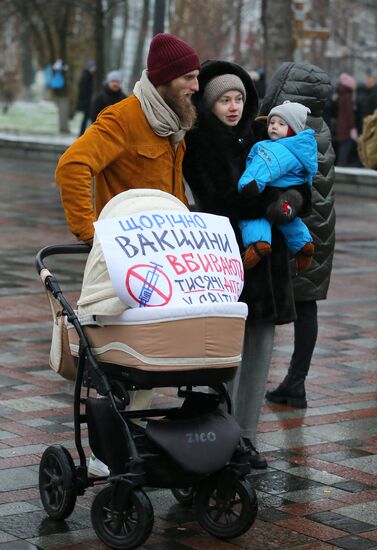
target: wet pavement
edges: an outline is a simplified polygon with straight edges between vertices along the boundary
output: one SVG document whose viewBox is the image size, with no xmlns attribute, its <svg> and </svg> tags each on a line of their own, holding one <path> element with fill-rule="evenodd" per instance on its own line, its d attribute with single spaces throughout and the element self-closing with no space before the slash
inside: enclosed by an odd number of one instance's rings
<svg viewBox="0 0 377 550">
<path fill-rule="evenodd" d="M 265 471 L 253 471 L 251 480 L 258 494 L 259 510 L 257 520 L 246 534 L 229 542 L 213 539 L 200 528 L 192 512 L 176 502 L 169 490 L 148 492 L 154 506 L 155 522 L 152 534 L 142 548 L 157 550 L 217 549 L 284 550 L 377 549 L 377 240 L 377 200 L 337 196 L 337 243 L 333 274 L 328 300 L 319 303 L 320 330 L 318 343 L 307 385 L 309 406 L 305 411 L 265 404 L 259 428 L 258 446 L 266 455 L 270 467 Z M 41 455 L 48 444 L 62 444 L 76 457 L 72 418 L 72 384 L 59 377 L 47 367 L 52 317 L 34 266 L 35 252 L 46 244 L 75 242 L 66 228 L 58 192 L 53 182 L 54 162 L 11 157 L 0 153 L 1 223 L 0 322 L 0 550 L 65 549 L 103 549 L 91 526 L 90 509 L 96 488 L 79 497 L 72 515 L 65 521 L 58 522 L 47 517 L 39 499 L 38 468 Z M 292 348 L 293 326 L 279 326 L 268 384 L 272 388 L 284 376 Z M 58 275 L 63 287 L 73 291 L 68 295 L 72 301 L 79 287 L 83 263 L 77 259 L 68 261 L 60 258 L 51 267 Z M 172 399 L 168 393 L 158 396 L 159 403 Z"/>
</svg>

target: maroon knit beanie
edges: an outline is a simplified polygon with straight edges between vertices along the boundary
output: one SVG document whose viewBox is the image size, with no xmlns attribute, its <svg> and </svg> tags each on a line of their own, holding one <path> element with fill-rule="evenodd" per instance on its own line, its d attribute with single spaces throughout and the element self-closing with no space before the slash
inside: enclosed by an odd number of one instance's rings
<svg viewBox="0 0 377 550">
<path fill-rule="evenodd" d="M 195 50 L 183 41 L 171 34 L 165 33 L 161 33 L 154 36 L 151 42 L 147 60 L 148 75 L 149 79 L 155 87 L 159 85 L 164 84 L 192 71 L 200 69 L 200 60 Z"/>
</svg>

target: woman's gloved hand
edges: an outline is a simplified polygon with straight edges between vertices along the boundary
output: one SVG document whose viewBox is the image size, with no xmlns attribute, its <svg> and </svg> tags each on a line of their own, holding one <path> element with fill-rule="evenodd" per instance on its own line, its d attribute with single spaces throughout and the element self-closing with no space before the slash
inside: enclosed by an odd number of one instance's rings
<svg viewBox="0 0 377 550">
<path fill-rule="evenodd" d="M 298 215 L 303 203 L 303 198 L 297 190 L 293 189 L 289 189 L 281 194 L 278 200 L 272 203 L 267 207 L 266 214 L 266 218 L 273 224 L 283 224 L 291 222 Z"/>
</svg>

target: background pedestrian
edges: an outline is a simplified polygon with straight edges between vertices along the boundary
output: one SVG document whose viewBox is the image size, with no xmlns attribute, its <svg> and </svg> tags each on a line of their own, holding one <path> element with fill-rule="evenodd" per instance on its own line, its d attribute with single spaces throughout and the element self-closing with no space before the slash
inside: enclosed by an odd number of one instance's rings
<svg viewBox="0 0 377 550">
<path fill-rule="evenodd" d="M 117 70 L 113 70 L 107 74 L 105 84 L 102 91 L 93 97 L 91 108 L 91 117 L 92 121 L 95 121 L 99 113 L 106 107 L 114 104 L 126 98 L 126 96 L 121 89 L 123 77 L 121 72 Z"/>
<path fill-rule="evenodd" d="M 79 136 L 83 134 L 87 126 L 87 124 L 90 119 L 91 104 L 92 100 L 94 75 L 96 70 L 96 63 L 92 60 L 88 60 L 85 68 L 82 72 L 80 77 L 78 89 L 78 97 L 76 110 L 82 112 L 83 114 L 82 122 L 80 128 Z"/>
<path fill-rule="evenodd" d="M 355 153 L 357 135 L 355 109 L 354 101 L 355 99 L 354 95 L 356 90 L 356 82 L 354 78 L 347 73 L 341 73 L 337 91 L 336 124 L 337 156 L 337 165 L 342 166 L 348 166 L 354 164 L 352 159 L 354 159 Z"/>
</svg>

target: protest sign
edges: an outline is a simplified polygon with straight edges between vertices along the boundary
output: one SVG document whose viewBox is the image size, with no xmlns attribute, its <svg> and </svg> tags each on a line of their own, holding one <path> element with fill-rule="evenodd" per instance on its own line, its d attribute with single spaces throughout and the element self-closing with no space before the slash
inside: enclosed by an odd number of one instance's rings
<svg viewBox="0 0 377 550">
<path fill-rule="evenodd" d="M 94 222 L 96 234 L 99 238 L 113 286 L 119 298 L 130 307 L 151 307 L 237 301 L 242 291 L 244 274 L 239 250 L 234 233 L 228 218 L 208 214 L 177 211 L 149 211 L 143 214 L 136 214 Z"/>
</svg>

